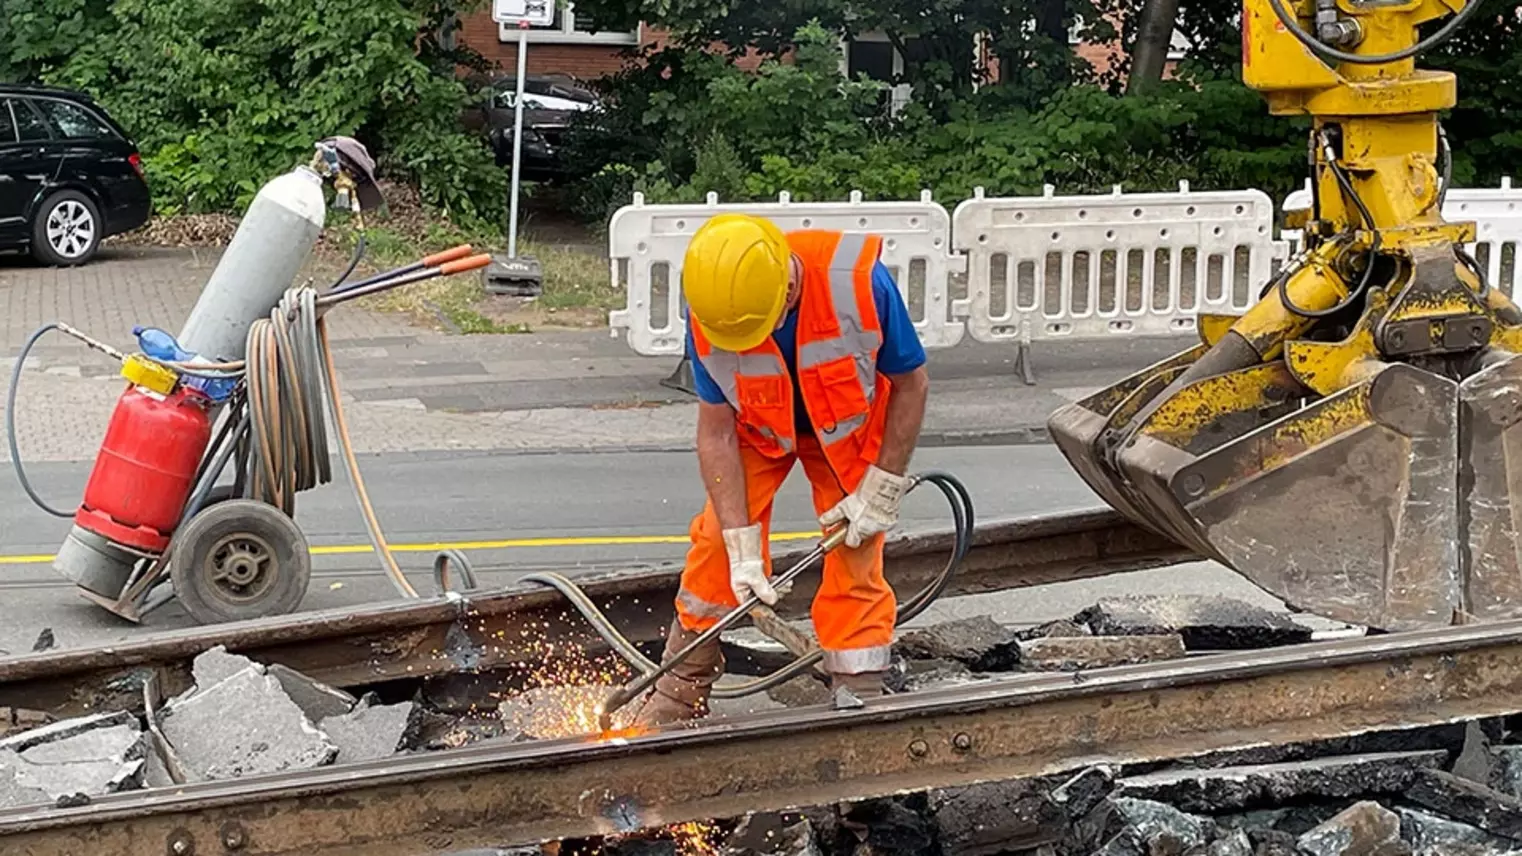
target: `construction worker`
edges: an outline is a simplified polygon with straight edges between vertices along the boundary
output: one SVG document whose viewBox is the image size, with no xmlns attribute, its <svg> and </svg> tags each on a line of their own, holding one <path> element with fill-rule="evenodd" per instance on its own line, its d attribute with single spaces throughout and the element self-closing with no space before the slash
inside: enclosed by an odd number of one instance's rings
<svg viewBox="0 0 1522 856">
<path fill-rule="evenodd" d="M 753 593 L 768 606 L 779 599 L 771 584 L 768 542 L 774 496 L 798 460 L 804 465 L 822 527 L 848 526 L 845 544 L 825 557 L 822 582 L 812 605 L 812 619 L 833 688 L 843 685 L 859 696 L 881 695 L 889 662 L 897 601 L 883 574 L 883 534 L 895 525 L 908 481 L 904 474 L 919 436 L 928 390 L 924 351 L 890 272 L 880 263 L 881 237 L 816 230 L 785 233 L 766 219 L 728 213 L 713 217 L 694 234 L 683 263 L 682 288 L 689 310 L 688 350 L 700 399 L 696 450 L 709 501 L 690 525 L 691 540 L 664 657 L 670 658 Z M 662 724 L 705 716 L 710 689 L 725 666 L 716 640 L 662 677 L 635 716 L 639 724 Z"/>
</svg>

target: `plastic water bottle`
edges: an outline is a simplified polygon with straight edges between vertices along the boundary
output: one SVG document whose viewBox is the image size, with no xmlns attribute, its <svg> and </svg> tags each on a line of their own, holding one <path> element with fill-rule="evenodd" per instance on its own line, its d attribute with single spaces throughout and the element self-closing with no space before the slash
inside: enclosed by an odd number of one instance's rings
<svg viewBox="0 0 1522 856">
<path fill-rule="evenodd" d="M 173 335 L 159 328 L 150 328 L 139 325 L 132 329 L 143 353 L 151 358 L 165 362 L 190 363 L 200 359 L 197 355 L 184 350 Z M 226 401 L 236 387 L 237 378 L 212 373 L 202 374 L 191 373 L 182 369 L 182 382 L 188 387 L 199 390 L 214 402 Z"/>
<path fill-rule="evenodd" d="M 181 348 L 173 335 L 159 328 L 148 328 L 140 325 L 133 328 L 133 335 L 137 338 L 139 346 L 143 353 L 157 360 L 168 362 L 187 362 L 195 358 L 195 355 L 185 351 Z"/>
</svg>

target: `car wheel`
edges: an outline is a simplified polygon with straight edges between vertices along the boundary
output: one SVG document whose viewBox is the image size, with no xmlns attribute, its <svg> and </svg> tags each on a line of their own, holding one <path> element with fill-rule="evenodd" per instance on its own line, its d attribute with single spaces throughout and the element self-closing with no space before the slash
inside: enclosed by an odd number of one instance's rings
<svg viewBox="0 0 1522 856">
<path fill-rule="evenodd" d="M 71 190 L 57 193 L 44 200 L 32 225 L 31 248 L 33 256 L 44 264 L 61 266 L 82 264 L 94 256 L 102 237 L 103 225 L 97 206 L 84 194 Z"/>
</svg>

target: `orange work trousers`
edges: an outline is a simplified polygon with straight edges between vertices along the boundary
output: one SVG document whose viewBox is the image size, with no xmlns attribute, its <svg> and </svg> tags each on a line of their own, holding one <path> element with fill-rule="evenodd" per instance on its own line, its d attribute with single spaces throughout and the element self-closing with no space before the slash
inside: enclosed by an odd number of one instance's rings
<svg viewBox="0 0 1522 856">
<path fill-rule="evenodd" d="M 887 670 L 891 660 L 891 646 L 897 608 L 895 596 L 883 573 L 883 535 L 878 535 L 853 550 L 842 545 L 824 556 L 822 581 L 812 604 L 811 616 L 828 671 L 837 674 L 855 674 Z M 800 460 L 811 485 L 815 512 L 822 514 L 847 496 L 814 435 L 803 435 L 797 439 L 796 454 L 778 458 L 767 458 L 741 439 L 739 446 L 745 474 L 749 522 L 761 524 L 767 577 L 772 575 L 769 541 L 774 497 L 792 470 L 795 460 Z M 730 587 L 728 557 L 717 516 L 710 500 L 690 524 L 691 547 L 687 555 L 676 604 L 682 627 L 697 633 L 707 629 L 738 605 Z"/>
</svg>

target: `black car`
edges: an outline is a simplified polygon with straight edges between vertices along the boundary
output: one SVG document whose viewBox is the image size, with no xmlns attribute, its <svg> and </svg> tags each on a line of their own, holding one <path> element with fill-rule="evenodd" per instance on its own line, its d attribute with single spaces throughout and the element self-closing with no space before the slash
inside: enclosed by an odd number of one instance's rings
<svg viewBox="0 0 1522 856">
<path fill-rule="evenodd" d="M 594 93 L 572 78 L 559 75 L 528 75 L 525 80 L 523 144 L 521 150 L 522 178 L 527 181 L 551 181 L 565 174 L 567 168 L 562 151 L 565 133 L 572 119 L 582 111 L 596 109 L 599 100 Z M 499 166 L 511 165 L 515 108 L 516 80 L 514 76 L 501 76 L 485 81 L 478 76 L 472 80 L 482 89 L 479 105 L 464 116 L 465 126 L 486 132 Z"/>
<path fill-rule="evenodd" d="M 0 83 L 0 250 L 27 250 L 44 264 L 75 265 L 91 259 L 104 237 L 132 230 L 146 222 L 150 212 L 150 198 L 139 153 L 133 141 L 101 107 L 81 92 L 49 87 Z"/>
</svg>

